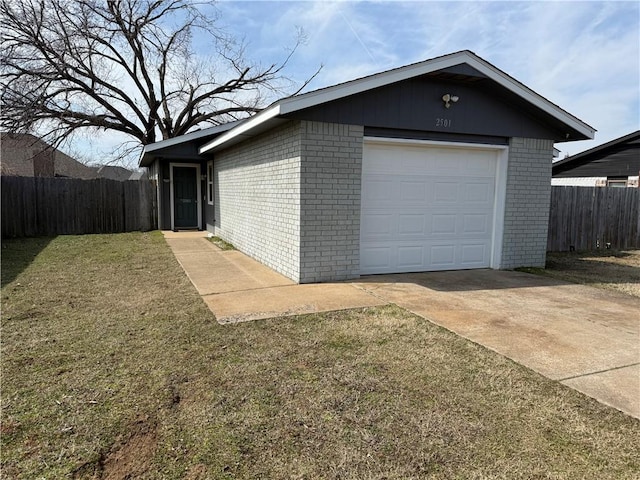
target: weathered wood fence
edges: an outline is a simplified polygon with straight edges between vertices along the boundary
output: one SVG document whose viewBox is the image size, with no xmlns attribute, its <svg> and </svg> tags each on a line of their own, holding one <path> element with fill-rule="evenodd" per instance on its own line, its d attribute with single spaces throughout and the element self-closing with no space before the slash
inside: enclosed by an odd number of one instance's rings
<svg viewBox="0 0 640 480">
<path fill-rule="evenodd" d="M 108 179 L 94 179 L 88 180 L 64 178 L 1 176 L 1 205 L 2 237 L 50 236 L 64 234 L 112 233 L 131 231 L 147 231 L 157 228 L 156 201 L 156 188 L 154 183 L 148 180 L 126 181 L 122 182 Z"/>
<path fill-rule="evenodd" d="M 592 187 L 552 186 L 547 251 L 589 250 L 606 249 L 608 244 L 614 249 L 640 248 L 640 189 L 634 188 Z"/>
</svg>

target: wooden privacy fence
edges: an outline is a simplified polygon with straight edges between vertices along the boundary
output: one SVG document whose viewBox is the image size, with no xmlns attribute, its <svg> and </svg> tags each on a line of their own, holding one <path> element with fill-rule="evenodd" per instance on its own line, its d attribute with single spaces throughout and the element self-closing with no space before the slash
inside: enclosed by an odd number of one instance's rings
<svg viewBox="0 0 640 480">
<path fill-rule="evenodd" d="M 122 182 L 108 179 L 94 179 L 88 180 L 64 178 L 1 176 L 1 197 L 2 237 L 50 236 L 64 234 L 112 233 L 132 231 L 147 231 L 157 228 L 156 201 L 156 184 L 148 180 L 126 181 Z"/>
<path fill-rule="evenodd" d="M 640 248 L 640 188 L 591 187 L 552 186 L 547 251 L 589 250 L 604 249 L 608 247 L 615 249 Z"/>
</svg>

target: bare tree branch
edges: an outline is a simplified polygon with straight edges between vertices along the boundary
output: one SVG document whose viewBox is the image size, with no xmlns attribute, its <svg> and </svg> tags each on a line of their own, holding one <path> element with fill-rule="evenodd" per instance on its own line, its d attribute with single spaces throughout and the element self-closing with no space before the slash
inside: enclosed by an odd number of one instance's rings
<svg viewBox="0 0 640 480">
<path fill-rule="evenodd" d="M 0 51 L 0 129 L 17 132 L 46 131 L 50 143 L 57 145 L 76 131 L 96 128 L 121 132 L 130 136 L 139 146 L 183 134 L 204 123 L 213 125 L 244 117 L 260 110 L 273 94 L 284 94 L 283 85 L 292 83 L 282 74 L 301 42 L 302 34 L 282 62 L 265 66 L 248 61 L 244 46 L 217 26 L 217 15 L 203 15 L 202 7 L 213 8 L 214 0 L 4 0 L 0 0 L 0 26 L 3 47 Z M 193 41 L 195 35 L 211 44 L 216 55 L 208 63 L 196 52 Z M 315 77 L 316 73 L 296 89 L 296 94 Z"/>
</svg>

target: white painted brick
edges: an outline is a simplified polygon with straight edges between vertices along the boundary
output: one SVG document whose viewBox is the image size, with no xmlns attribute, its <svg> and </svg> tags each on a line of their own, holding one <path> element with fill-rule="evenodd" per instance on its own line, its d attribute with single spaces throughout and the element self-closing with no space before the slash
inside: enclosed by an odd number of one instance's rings
<svg viewBox="0 0 640 480">
<path fill-rule="evenodd" d="M 302 144 L 301 231 L 301 259 L 300 282 L 332 281 L 353 278 L 359 276 L 360 182 L 362 159 L 363 126 L 328 124 L 317 122 L 302 122 L 303 137 Z M 322 132 L 321 136 L 315 132 Z"/>
<path fill-rule="evenodd" d="M 236 246 L 240 250 L 295 281 L 299 281 L 300 261 L 300 139 L 300 122 L 291 122 L 282 127 L 266 133 L 215 155 L 214 162 L 215 175 L 218 179 L 215 200 L 216 223 L 214 227 L 215 234 Z"/>
<path fill-rule="evenodd" d="M 551 140 L 512 138 L 510 144 L 507 179 L 502 264 L 502 268 L 514 268 L 524 266 L 536 266 L 543 267 L 545 263 L 551 180 L 551 165 L 553 144 Z"/>
</svg>

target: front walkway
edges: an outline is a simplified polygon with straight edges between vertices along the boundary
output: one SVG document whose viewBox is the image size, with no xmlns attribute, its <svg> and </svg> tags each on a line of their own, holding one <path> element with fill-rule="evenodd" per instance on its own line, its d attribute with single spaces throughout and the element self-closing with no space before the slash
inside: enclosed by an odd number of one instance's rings
<svg viewBox="0 0 640 480">
<path fill-rule="evenodd" d="M 298 285 L 238 251 L 222 251 L 205 238 L 207 232 L 164 232 L 167 242 L 191 280 L 220 323 L 230 323 L 281 316 L 372 306 L 394 303 L 430 321 L 497 352 L 540 373 L 640 419 L 640 310 L 637 298 L 613 292 L 518 272 L 483 270 L 371 276 L 352 282 Z"/>
<path fill-rule="evenodd" d="M 286 315 L 294 315 L 372 306 L 388 303 L 354 285 L 342 283 L 309 284 L 299 285 L 287 278 L 236 250 L 223 251 L 211 243 L 206 237 L 207 232 L 164 232 L 166 240 L 185 272 L 216 317 L 217 321 L 222 324 L 269 318 Z"/>
</svg>

